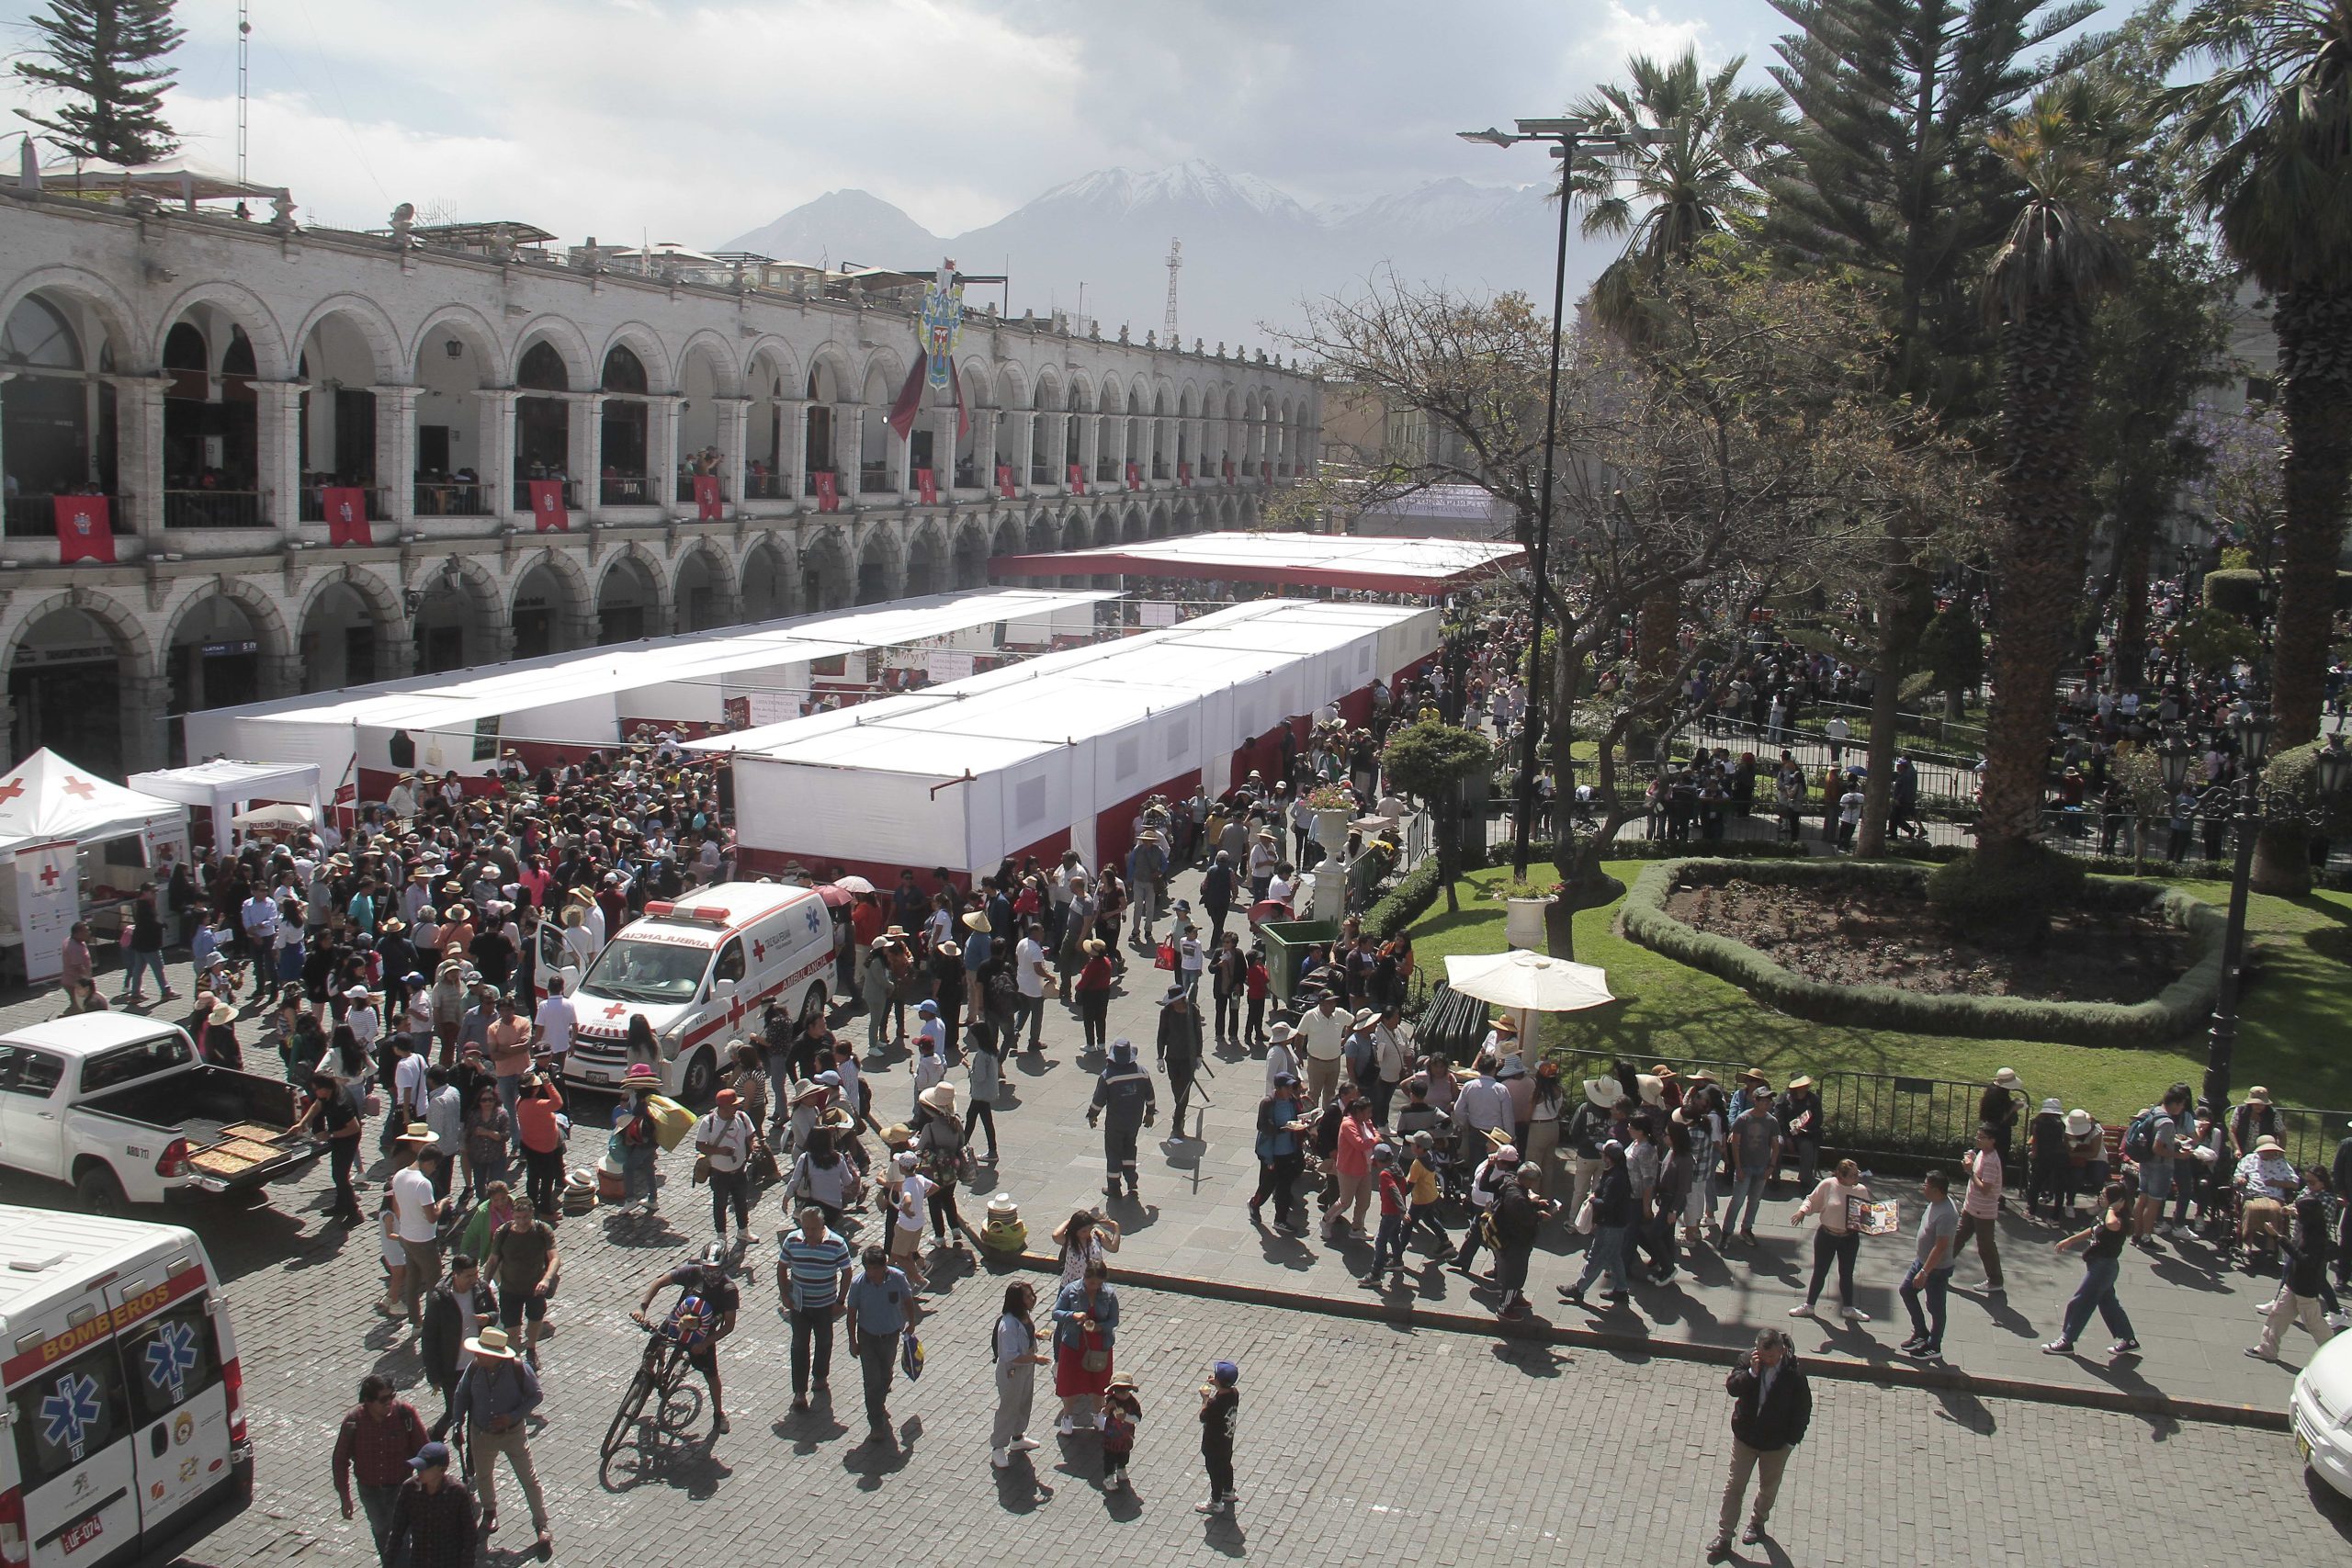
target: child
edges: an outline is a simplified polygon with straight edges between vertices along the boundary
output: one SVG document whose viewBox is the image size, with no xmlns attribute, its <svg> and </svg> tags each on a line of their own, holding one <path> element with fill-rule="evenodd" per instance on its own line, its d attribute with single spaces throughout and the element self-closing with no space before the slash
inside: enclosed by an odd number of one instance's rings
<svg viewBox="0 0 2352 1568">
<path fill-rule="evenodd" d="M 1202 1450 L 1209 1483 L 1210 1496 L 1194 1507 L 1197 1514 L 1231 1516 L 1238 1497 L 1234 1487 L 1233 1448 L 1238 1421 L 1238 1365 L 1230 1360 L 1219 1360 L 1213 1365 L 1213 1382 L 1201 1387 Z"/>
<path fill-rule="evenodd" d="M 1407 1200 L 1406 1189 L 1396 1171 L 1395 1153 L 1391 1145 L 1382 1142 L 1373 1149 L 1372 1163 L 1377 1189 L 1380 1218 L 1372 1264 L 1360 1284 L 1378 1288 L 1385 1263 L 1401 1280 L 1404 1255 Z"/>
<path fill-rule="evenodd" d="M 1103 1467 L 1103 1488 L 1105 1493 L 1128 1488 L 1127 1467 L 1140 1417 L 1140 1406 L 1136 1382 L 1131 1376 L 1121 1372 L 1112 1379 L 1100 1404 L 1100 1424 Z"/>
<path fill-rule="evenodd" d="M 1249 953 L 1244 982 L 1248 1004 L 1246 1030 L 1247 1042 L 1250 1046 L 1262 1048 L 1268 1043 L 1264 1024 L 1270 984 L 1264 947 L 1261 944 L 1252 946 Z"/>
</svg>

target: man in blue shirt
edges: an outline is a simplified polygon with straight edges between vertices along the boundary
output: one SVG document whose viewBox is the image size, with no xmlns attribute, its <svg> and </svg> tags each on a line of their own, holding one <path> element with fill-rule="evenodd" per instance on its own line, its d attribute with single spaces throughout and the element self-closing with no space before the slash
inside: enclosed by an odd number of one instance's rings
<svg viewBox="0 0 2352 1568">
<path fill-rule="evenodd" d="M 482 1506 L 483 1533 L 494 1530 L 498 1510 L 493 1471 L 499 1455 L 505 1456 L 525 1493 L 541 1556 L 552 1550 L 548 1516 L 526 1440 L 526 1417 L 541 1403 L 542 1393 L 536 1373 L 514 1351 L 502 1328 L 485 1325 L 477 1337 L 463 1341 L 463 1349 L 471 1357 L 450 1398 L 448 1413 L 433 1429 L 436 1437 L 454 1424 L 464 1423 L 476 1489 Z"/>
<path fill-rule="evenodd" d="M 816 1390 L 827 1391 L 833 1337 L 833 1322 L 853 1282 L 853 1253 L 843 1238 L 827 1227 L 822 1210 L 810 1203 L 798 1211 L 799 1229 L 780 1234 L 777 1278 L 779 1292 L 792 1325 L 791 1365 L 794 1411 L 808 1410 L 812 1359 Z"/>
<path fill-rule="evenodd" d="M 858 1356 L 862 1365 L 864 1401 L 869 1429 L 866 1445 L 896 1446 L 887 1404 L 900 1337 L 919 1317 L 913 1290 L 906 1275 L 891 1265 L 882 1247 L 868 1246 L 863 1253 L 864 1270 L 842 1295 L 843 1312 L 853 1324 Z"/>
</svg>

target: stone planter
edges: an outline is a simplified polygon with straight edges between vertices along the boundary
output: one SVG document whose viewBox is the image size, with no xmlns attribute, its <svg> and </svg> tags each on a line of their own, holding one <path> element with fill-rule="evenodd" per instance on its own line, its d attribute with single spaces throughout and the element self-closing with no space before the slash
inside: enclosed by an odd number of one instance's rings
<svg viewBox="0 0 2352 1568">
<path fill-rule="evenodd" d="M 1322 846 L 1327 855 L 1336 862 L 1347 844 L 1349 823 L 1351 819 L 1351 813 L 1344 809 L 1318 809 L 1314 812 L 1316 841 Z"/>
<path fill-rule="evenodd" d="M 1507 898 L 1506 940 L 1508 947 L 1543 953 L 1548 951 L 1546 930 L 1547 913 L 1555 901 L 1552 897 L 1526 898 Z"/>
</svg>

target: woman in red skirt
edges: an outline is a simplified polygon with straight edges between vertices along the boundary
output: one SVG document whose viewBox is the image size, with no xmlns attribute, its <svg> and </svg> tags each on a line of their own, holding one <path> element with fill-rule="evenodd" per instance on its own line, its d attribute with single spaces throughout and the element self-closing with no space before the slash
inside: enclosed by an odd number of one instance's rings
<svg viewBox="0 0 2352 1568">
<path fill-rule="evenodd" d="M 1089 1263 L 1081 1278 L 1061 1287 L 1053 1308 L 1055 1390 L 1063 1405 L 1057 1431 L 1063 1436 L 1096 1428 L 1096 1404 L 1114 1376 L 1114 1345 L 1119 1309 L 1116 1294 L 1108 1283 L 1105 1265 L 1099 1260 Z"/>
</svg>

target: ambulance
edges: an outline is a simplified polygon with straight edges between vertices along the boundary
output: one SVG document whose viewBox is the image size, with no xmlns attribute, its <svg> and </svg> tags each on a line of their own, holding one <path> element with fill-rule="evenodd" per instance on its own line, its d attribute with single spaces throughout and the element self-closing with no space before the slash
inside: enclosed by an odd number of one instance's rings
<svg viewBox="0 0 2352 1568">
<path fill-rule="evenodd" d="M 138 1561 L 162 1549 L 164 1538 L 231 1489 L 250 1496 L 252 1471 L 237 1348 L 218 1277 L 195 1235 L 181 1227 L 26 1207 L 0 1206 L 0 1384 L 5 1384 L 6 1440 L 0 1444 L 0 1565 L 78 1568 Z"/>
<path fill-rule="evenodd" d="M 833 962 L 836 924 L 818 892 L 778 883 L 727 883 L 698 889 L 674 901 L 648 903 L 643 915 L 613 936 L 582 978 L 573 999 L 577 1021 L 563 1072 L 567 1086 L 617 1090 L 629 1061 L 626 1044 L 630 1018 L 644 1017 L 659 1047 L 664 1092 L 692 1106 L 706 1103 L 716 1089 L 728 1044 L 746 1033 L 755 1034 L 768 1000 L 778 998 L 797 1023 L 826 1008 Z"/>
</svg>

